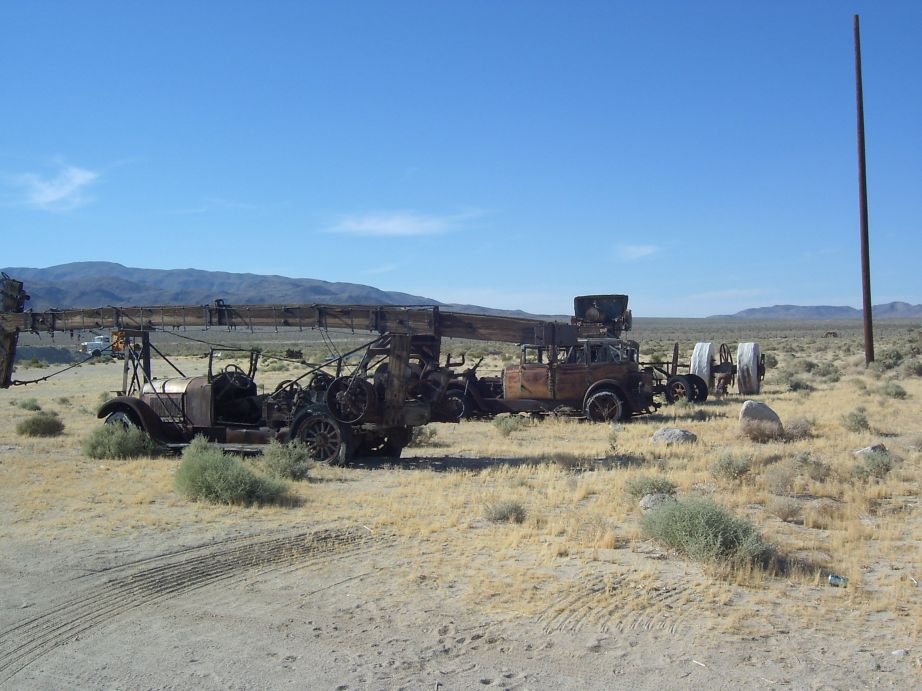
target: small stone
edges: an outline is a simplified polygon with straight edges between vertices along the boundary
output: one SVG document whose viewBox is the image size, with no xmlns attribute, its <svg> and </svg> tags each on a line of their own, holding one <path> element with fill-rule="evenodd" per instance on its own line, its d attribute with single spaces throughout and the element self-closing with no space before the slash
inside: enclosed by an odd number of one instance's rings
<svg viewBox="0 0 922 691">
<path fill-rule="evenodd" d="M 676 501 L 675 497 L 671 495 L 663 493 L 653 493 L 643 496 L 639 502 L 639 507 L 643 513 L 646 513 L 653 510 L 666 503 Z"/>
<path fill-rule="evenodd" d="M 661 443 L 668 445 L 694 443 L 697 441 L 697 436 L 691 432 L 680 428 L 661 428 L 652 435 L 652 441 L 654 444 Z"/>
<path fill-rule="evenodd" d="M 900 649 L 896 650 L 894 650 L 891 654 L 895 657 L 900 658 L 904 657 L 909 654 L 908 653 L 908 649 Z"/>
<path fill-rule="evenodd" d="M 878 454 L 888 454 L 889 452 L 884 444 L 879 443 L 855 451 L 853 455 L 857 457 Z"/>
</svg>

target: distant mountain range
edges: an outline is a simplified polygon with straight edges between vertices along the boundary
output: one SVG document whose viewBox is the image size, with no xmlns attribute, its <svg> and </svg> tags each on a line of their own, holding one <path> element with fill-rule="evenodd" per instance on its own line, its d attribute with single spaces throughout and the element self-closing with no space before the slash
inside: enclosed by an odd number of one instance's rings
<svg viewBox="0 0 922 691">
<path fill-rule="evenodd" d="M 769 307 L 750 308 L 730 315 L 715 315 L 715 318 L 723 318 L 757 320 L 787 319 L 792 320 L 839 320 L 858 319 L 862 318 L 862 310 L 846 306 L 814 306 L 776 305 Z M 872 306 L 872 318 L 877 319 L 911 319 L 922 318 L 922 305 L 914 305 L 904 302 L 891 302 Z"/>
<path fill-rule="evenodd" d="M 10 267 L 1 270 L 22 283 L 31 300 L 25 306 L 36 311 L 84 307 L 152 305 L 207 305 L 219 298 L 230 304 L 364 304 L 437 305 L 463 312 L 515 316 L 527 316 L 525 312 L 517 310 L 502 310 L 479 306 L 441 303 L 433 299 L 399 292 L 385 291 L 362 284 L 330 282 L 315 279 L 183 269 L 168 270 L 133 268 L 110 262 L 76 262 L 44 268 Z"/>
<path fill-rule="evenodd" d="M 10 267 L 1 270 L 24 283 L 26 292 L 32 297 L 26 307 L 39 311 L 54 308 L 182 304 L 191 305 L 209 304 L 219 297 L 230 304 L 372 304 L 435 305 L 461 312 L 515 316 L 537 316 L 518 310 L 500 310 L 482 306 L 441 303 L 435 299 L 399 292 L 387 291 L 361 284 L 322 281 L 317 279 L 185 269 L 151 269 L 133 268 L 110 262 L 76 262 L 44 268 Z M 743 310 L 732 315 L 715 315 L 714 318 L 750 320 L 844 320 L 861 318 L 861 310 L 845 306 L 813 306 L 778 305 Z M 902 301 L 873 306 L 874 319 L 922 318 L 922 305 L 912 305 Z"/>
</svg>

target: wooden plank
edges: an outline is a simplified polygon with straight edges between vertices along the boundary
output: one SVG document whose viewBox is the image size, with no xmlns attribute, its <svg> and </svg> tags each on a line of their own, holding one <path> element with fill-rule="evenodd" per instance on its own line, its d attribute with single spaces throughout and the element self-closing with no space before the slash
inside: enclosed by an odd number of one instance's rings
<svg viewBox="0 0 922 691">
<path fill-rule="evenodd" d="M 459 313 L 442 311 L 437 307 L 408 307 L 372 305 L 188 305 L 184 306 L 149 306 L 56 310 L 18 314 L 8 312 L 0 313 L 0 326 L 8 331 L 78 331 L 113 328 L 144 329 L 169 329 L 187 326 L 205 328 L 235 328 L 298 327 L 388 333 L 431 334 L 446 337 L 515 343 L 533 342 L 536 328 L 549 323 L 535 319 Z"/>
</svg>

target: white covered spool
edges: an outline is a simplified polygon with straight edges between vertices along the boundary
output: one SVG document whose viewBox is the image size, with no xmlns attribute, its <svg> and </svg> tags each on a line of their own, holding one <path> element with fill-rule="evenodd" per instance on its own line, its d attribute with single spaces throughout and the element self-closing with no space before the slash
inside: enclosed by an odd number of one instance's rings
<svg viewBox="0 0 922 691">
<path fill-rule="evenodd" d="M 715 350 L 713 342 L 700 342 L 695 345 L 691 358 L 690 367 L 690 373 L 698 376 L 705 381 L 709 388 L 712 388 L 713 383 L 711 378 L 712 374 L 712 369 L 715 358 Z"/>
<path fill-rule="evenodd" d="M 759 366 L 760 358 L 760 351 L 758 343 L 739 343 L 737 353 L 737 381 L 739 393 L 745 395 L 756 394 L 760 392 Z"/>
</svg>

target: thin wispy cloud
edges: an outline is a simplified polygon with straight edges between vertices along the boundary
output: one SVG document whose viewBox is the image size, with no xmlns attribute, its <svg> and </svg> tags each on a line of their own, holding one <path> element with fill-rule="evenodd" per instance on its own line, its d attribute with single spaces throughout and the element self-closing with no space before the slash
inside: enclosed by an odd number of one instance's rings
<svg viewBox="0 0 922 691">
<path fill-rule="evenodd" d="M 364 275 L 378 275 L 382 274 L 391 273 L 395 271 L 399 268 L 397 264 L 389 264 L 380 266 L 367 269 L 361 272 Z"/>
<path fill-rule="evenodd" d="M 53 176 L 46 177 L 36 173 L 22 173 L 5 176 L 7 183 L 18 192 L 16 200 L 19 204 L 46 211 L 66 211 L 82 206 L 93 199 L 87 195 L 88 188 L 100 179 L 100 174 L 87 169 L 63 164 Z"/>
<path fill-rule="evenodd" d="M 208 212 L 222 210 L 252 210 L 256 208 L 256 205 L 219 198 L 205 198 L 199 205 L 192 207 L 175 209 L 170 212 L 175 215 L 192 215 L 208 213 Z"/>
<path fill-rule="evenodd" d="M 382 212 L 344 216 L 333 225 L 325 229 L 325 232 L 376 237 L 413 237 L 437 235 L 446 233 L 459 229 L 466 222 L 483 214 L 479 212 L 468 212 L 451 215 L 429 215 L 412 212 Z"/>
<path fill-rule="evenodd" d="M 631 261 L 643 258 L 651 255 L 659 251 L 659 247 L 655 245 L 642 245 L 622 244 L 615 247 L 615 254 L 618 259 L 624 261 Z"/>
</svg>

